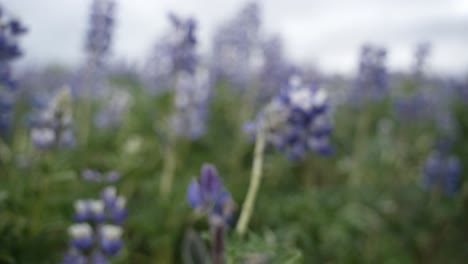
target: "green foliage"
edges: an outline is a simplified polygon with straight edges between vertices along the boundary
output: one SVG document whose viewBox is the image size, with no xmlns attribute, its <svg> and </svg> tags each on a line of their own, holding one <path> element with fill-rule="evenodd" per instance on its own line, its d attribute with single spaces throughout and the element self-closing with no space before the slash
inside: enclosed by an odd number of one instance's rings
<svg viewBox="0 0 468 264">
<path fill-rule="evenodd" d="M 263 258 L 269 263 L 460 263 L 468 258 L 468 224 L 466 220 L 468 209 L 468 185 L 464 184 L 460 192 L 451 198 L 438 193 L 427 193 L 420 188 L 420 168 L 437 135 L 433 125 L 425 123 L 401 124 L 393 114 L 389 100 L 359 108 L 339 106 L 335 112 L 335 129 L 333 135 L 336 152 L 332 157 L 324 158 L 310 154 L 303 161 L 291 161 L 277 151 L 269 149 L 266 154 L 263 181 L 252 218 L 249 236 L 241 239 L 230 229 L 227 241 L 227 263 L 246 263 Z M 30 145 L 28 133 L 19 123 L 13 137 L 0 145 L 0 263 L 57 263 L 67 247 L 67 228 L 71 221 L 74 199 L 96 197 L 103 186 L 83 182 L 79 176 L 82 169 L 90 167 L 101 171 L 118 170 L 123 176 L 116 188 L 128 198 L 129 218 L 125 225 L 125 250 L 114 263 L 180 263 L 182 249 L 182 238 L 187 228 L 194 228 L 201 232 L 209 228 L 193 221 L 192 212 L 185 199 L 185 190 L 192 177 L 197 175 L 203 161 L 215 164 L 226 186 L 231 192 L 235 201 L 241 206 L 248 186 L 253 145 L 241 130 L 242 122 L 254 116 L 254 110 L 241 95 L 231 90 L 224 83 L 218 86 L 211 105 L 207 135 L 196 142 L 179 139 L 176 146 L 177 159 L 174 190 L 167 201 L 159 199 L 159 185 L 168 133 L 167 117 L 171 110 L 172 95 L 149 96 L 137 82 L 116 77 L 113 81 L 128 88 L 134 97 L 133 104 L 122 125 L 119 129 L 101 130 L 95 128 L 89 118 L 101 106 L 99 101 L 76 101 L 74 107 L 78 143 L 73 149 L 42 151 L 36 150 Z M 462 159 L 468 155 L 468 122 L 466 105 L 460 104 L 456 111 L 459 127 L 456 151 Z M 21 111 L 28 111 L 23 105 Z"/>
</svg>

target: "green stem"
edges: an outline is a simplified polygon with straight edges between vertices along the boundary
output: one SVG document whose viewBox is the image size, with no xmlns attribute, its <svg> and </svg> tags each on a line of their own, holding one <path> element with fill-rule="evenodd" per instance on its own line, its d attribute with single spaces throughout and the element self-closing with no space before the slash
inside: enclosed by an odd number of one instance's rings
<svg viewBox="0 0 468 264">
<path fill-rule="evenodd" d="M 254 204 L 258 190 L 259 190 L 262 174 L 263 159 L 266 140 L 265 133 L 263 126 L 260 126 L 257 132 L 253 164 L 251 178 L 249 188 L 242 209 L 236 229 L 237 233 L 242 237 L 246 232 L 251 215 L 254 208 Z"/>
<path fill-rule="evenodd" d="M 164 166 L 161 179 L 160 186 L 160 196 L 164 199 L 168 198 L 171 193 L 172 189 L 172 185 L 176 167 L 176 160 L 175 143 L 175 139 L 173 133 L 170 133 L 169 140 L 167 148 L 165 152 Z"/>
</svg>

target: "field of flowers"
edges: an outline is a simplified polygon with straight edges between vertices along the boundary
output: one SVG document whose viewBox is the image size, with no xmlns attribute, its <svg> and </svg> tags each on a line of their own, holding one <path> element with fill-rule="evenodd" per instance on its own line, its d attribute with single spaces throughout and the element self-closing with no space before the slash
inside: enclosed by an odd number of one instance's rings
<svg viewBox="0 0 468 264">
<path fill-rule="evenodd" d="M 260 6 L 252 3 L 234 11 L 214 36 L 210 54 L 199 54 L 196 19 L 170 14 L 167 21 L 167 33 L 155 42 L 153 50 L 141 67 L 111 60 L 110 51 L 117 12 L 115 0 L 94 0 L 89 12 L 89 25 L 85 40 L 86 61 L 78 69 L 54 66 L 17 70 L 12 63 L 29 51 L 21 49 L 21 38 L 35 28 L 8 14 L 8 5 L 0 7 L 0 263 L 52 263 L 75 264 L 132 263 L 282 263 L 462 263 L 468 259 L 468 186 L 465 175 L 468 152 L 468 79 L 426 73 L 426 65 L 430 62 L 431 45 L 423 42 L 414 49 L 414 64 L 409 72 L 397 72 L 387 67 L 387 49 L 376 44 L 363 44 L 354 76 L 324 75 L 317 69 L 295 65 L 286 58 L 280 36 L 266 36 L 262 31 Z"/>
</svg>

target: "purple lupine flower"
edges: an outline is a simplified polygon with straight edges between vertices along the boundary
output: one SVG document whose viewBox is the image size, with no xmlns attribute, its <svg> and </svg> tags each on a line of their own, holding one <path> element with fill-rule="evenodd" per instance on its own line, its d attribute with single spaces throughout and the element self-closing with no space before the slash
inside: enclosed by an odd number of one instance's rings
<svg viewBox="0 0 468 264">
<path fill-rule="evenodd" d="M 68 252 L 64 256 L 62 263 L 67 264 L 83 263 L 102 264 L 108 263 L 108 259 L 113 256 L 117 255 L 120 250 L 123 246 L 123 242 L 121 238 L 123 230 L 121 226 L 127 217 L 126 199 L 122 196 L 117 196 L 117 189 L 113 186 L 109 186 L 102 190 L 100 199 L 77 200 L 75 203 L 75 212 L 73 217 L 76 223 L 69 227 L 69 231 L 71 238 L 71 247 Z"/>
<path fill-rule="evenodd" d="M 73 217 L 75 222 L 86 222 L 91 220 L 92 218 L 92 213 L 90 209 L 89 204 L 87 200 L 77 200 L 74 205 L 75 207 L 75 212 Z"/>
<path fill-rule="evenodd" d="M 461 166 L 459 161 L 457 157 L 453 156 L 447 156 L 446 151 L 434 150 L 428 157 L 423 167 L 423 173 L 422 184 L 425 189 L 430 189 L 436 187 L 440 188 L 444 192 L 449 195 L 454 194 L 457 190 L 459 186 L 459 180 L 461 172 Z"/>
<path fill-rule="evenodd" d="M 11 63 L 22 55 L 22 52 L 18 44 L 18 38 L 26 32 L 27 30 L 19 20 L 15 18 L 10 18 L 6 16 L 2 6 L 0 4 L 0 111 L 0 132 L 7 130 L 11 124 L 11 111 L 15 102 L 15 93 L 16 83 L 12 76 L 12 72 Z"/>
<path fill-rule="evenodd" d="M 426 66 L 429 55 L 430 57 L 431 49 L 431 44 L 427 42 L 423 42 L 418 44 L 415 49 L 414 56 L 415 61 L 413 67 L 414 76 L 417 80 L 421 78 Z"/>
<path fill-rule="evenodd" d="M 169 50 L 171 57 L 173 70 L 176 72 L 182 71 L 183 72 L 194 73 L 197 62 L 197 57 L 195 53 L 195 50 L 197 42 L 195 37 L 196 21 L 192 18 L 183 19 L 179 17 L 172 13 L 171 12 L 168 16 L 173 26 L 173 30 L 169 36 L 168 40 L 169 42 Z"/>
<path fill-rule="evenodd" d="M 117 196 L 117 189 L 113 186 L 109 186 L 104 189 L 101 193 L 101 198 L 105 205 L 106 215 L 107 213 L 108 218 L 112 223 L 117 224 L 122 224 L 125 220 L 127 216 L 128 212 L 126 206 L 126 201 L 125 197 L 121 196 Z"/>
<path fill-rule="evenodd" d="M 187 199 L 190 206 L 200 212 L 207 214 L 208 217 L 211 223 L 215 222 L 218 223 L 228 223 L 232 220 L 234 212 L 234 203 L 229 193 L 225 190 L 215 167 L 210 164 L 204 164 L 199 175 L 198 179 L 193 179 L 189 185 L 187 191 Z"/>
<path fill-rule="evenodd" d="M 86 169 L 82 171 L 81 175 L 84 180 L 89 182 L 102 183 L 112 183 L 117 182 L 120 178 L 121 176 L 119 172 L 115 171 L 110 171 L 106 173 L 100 173 L 99 171 L 90 169 Z"/>
<path fill-rule="evenodd" d="M 203 135 L 205 131 L 205 127 L 208 111 L 208 105 L 211 93 L 211 87 L 208 72 L 199 69 L 195 75 L 183 74 L 180 75 L 176 86 L 175 97 L 175 112 L 171 120 L 173 129 L 179 136 L 186 137 L 192 139 L 196 139 Z"/>
<path fill-rule="evenodd" d="M 71 250 L 71 251 L 65 253 L 63 257 L 62 262 L 59 264 L 87 264 L 87 260 L 86 256 L 82 255 L 79 251 L 75 250 Z"/>
<path fill-rule="evenodd" d="M 95 125 L 100 128 L 114 128 L 118 127 L 121 123 L 124 115 L 128 110 L 130 103 L 130 94 L 123 91 L 117 91 L 112 94 L 110 98 L 106 103 L 104 107 L 97 113 L 94 119 Z"/>
<path fill-rule="evenodd" d="M 93 253 L 90 258 L 90 263 L 93 264 L 108 264 L 110 263 L 107 258 L 102 252 L 97 251 Z"/>
<path fill-rule="evenodd" d="M 330 118 L 328 97 L 326 91 L 313 85 L 304 85 L 299 77 L 295 76 L 290 81 L 289 86 L 282 90 L 266 107 L 257 117 L 254 123 L 250 123 L 249 129 L 252 133 L 260 129 L 264 129 L 266 134 L 267 142 L 273 145 L 287 154 L 290 158 L 295 159 L 303 157 L 307 150 L 311 150 L 322 155 L 328 155 L 332 153 L 332 147 L 329 141 L 329 136 L 332 130 L 332 123 Z"/>
<path fill-rule="evenodd" d="M 108 53 L 110 48 L 112 37 L 112 32 L 114 24 L 115 2 L 114 0 L 94 0 L 91 7 L 91 11 L 89 23 L 90 26 L 88 30 L 86 42 L 86 50 L 89 56 L 89 59 L 93 64 L 98 66 L 102 64 L 105 57 Z"/>
<path fill-rule="evenodd" d="M 107 62 L 110 52 L 115 21 L 114 20 L 116 5 L 115 0 L 93 0 L 90 10 L 89 25 L 86 38 L 85 49 L 87 57 L 86 63 L 83 70 L 85 81 L 82 85 L 84 90 L 83 91 L 83 95 L 87 96 L 94 95 L 102 96 L 108 91 L 104 89 L 107 88 L 105 81 Z"/>
<path fill-rule="evenodd" d="M 196 53 L 196 21 L 192 18 L 181 18 L 172 13 L 168 15 L 172 28 L 168 33 L 157 41 L 143 69 L 143 79 L 152 93 L 163 91 L 173 86 L 177 81 L 179 73 L 195 74 L 198 62 L 198 56 Z"/>
<path fill-rule="evenodd" d="M 216 78 L 224 78 L 237 85 L 236 87 L 244 88 L 254 76 L 256 65 L 256 59 L 257 51 L 260 49 L 259 44 L 260 10 L 258 4 L 252 2 L 243 7 L 234 18 L 228 21 L 218 29 L 214 36 L 213 45 L 213 52 L 211 60 L 212 71 Z"/>
<path fill-rule="evenodd" d="M 261 86 L 259 94 L 260 102 L 268 101 L 284 87 L 288 84 L 289 79 L 293 72 L 293 68 L 287 61 L 283 52 L 282 39 L 276 36 L 270 38 L 263 42 L 261 46 L 263 55 L 263 62 L 259 77 Z"/>
<path fill-rule="evenodd" d="M 110 220 L 114 223 L 119 224 L 123 224 L 127 217 L 128 212 L 126 206 L 126 201 L 125 197 L 120 196 L 116 198 L 115 202 L 112 207 L 108 208 Z"/>
<path fill-rule="evenodd" d="M 121 227 L 120 226 L 112 225 L 102 225 L 99 230 L 100 242 L 100 246 L 103 253 L 109 256 L 113 256 L 117 255 L 120 250 L 123 246 L 123 242 L 122 242 L 121 238 L 123 231 Z"/>
<path fill-rule="evenodd" d="M 85 223 L 78 223 L 80 224 L 75 224 L 69 227 L 69 232 L 71 239 L 71 243 L 74 248 L 80 251 L 86 250 L 90 248 L 92 246 L 93 242 L 93 232 L 92 228 L 89 224 Z"/>
<path fill-rule="evenodd" d="M 359 103 L 364 100 L 377 100 L 382 98 L 388 94 L 388 76 L 386 62 L 387 52 L 385 48 L 380 47 L 367 44 L 362 47 L 360 57 L 358 72 L 355 80 L 351 89 L 350 99 L 352 103 Z"/>
<path fill-rule="evenodd" d="M 82 178 L 86 181 L 95 182 L 99 182 L 101 179 L 101 174 L 97 171 L 90 169 L 84 169 L 81 174 Z"/>
<path fill-rule="evenodd" d="M 63 87 L 57 94 L 49 104 L 46 110 L 42 112 L 35 122 L 35 123 L 30 132 L 32 143 L 38 148 L 43 149 L 53 147 L 69 147 L 74 145 L 75 139 L 72 128 L 71 101 L 69 87 Z"/>
<path fill-rule="evenodd" d="M 400 120 L 405 121 L 413 122 L 416 120 L 429 120 L 433 118 L 433 101 L 430 97 L 429 94 L 422 91 L 418 91 L 413 94 L 395 98 L 394 103 L 394 110 L 396 114 Z"/>
</svg>

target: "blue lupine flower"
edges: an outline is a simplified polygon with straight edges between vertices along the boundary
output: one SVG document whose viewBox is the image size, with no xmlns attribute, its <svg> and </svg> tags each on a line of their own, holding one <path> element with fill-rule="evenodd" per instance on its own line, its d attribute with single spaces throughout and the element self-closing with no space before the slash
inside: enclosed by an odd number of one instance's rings
<svg viewBox="0 0 468 264">
<path fill-rule="evenodd" d="M 73 217 L 75 222 L 84 222 L 91 221 L 92 217 L 92 213 L 87 200 L 79 200 L 75 201 L 75 212 Z"/>
<path fill-rule="evenodd" d="M 234 203 L 229 193 L 224 188 L 215 167 L 210 164 L 203 164 L 199 177 L 191 182 L 187 190 L 187 199 L 190 206 L 200 212 L 207 214 L 211 222 L 218 222 L 227 223 L 232 220 L 234 211 Z"/>
<path fill-rule="evenodd" d="M 126 199 L 121 196 L 117 196 L 117 189 L 113 186 L 108 186 L 101 193 L 101 199 L 95 200 L 77 200 L 75 203 L 75 212 L 73 218 L 76 223 L 69 227 L 69 231 L 71 238 L 71 248 L 64 256 L 62 263 L 65 264 L 87 263 L 98 264 L 104 264 L 108 263 L 108 258 L 117 255 L 120 250 L 123 246 L 123 242 L 121 238 L 123 231 L 121 226 L 127 217 Z"/>
<path fill-rule="evenodd" d="M 92 246 L 93 242 L 93 232 L 92 228 L 89 224 L 85 223 L 78 223 L 80 224 L 75 224 L 69 227 L 69 233 L 71 237 L 71 241 L 72 245 L 75 249 L 80 250 L 80 251 L 89 249 Z"/>
<path fill-rule="evenodd" d="M 84 82 L 82 85 L 82 94 L 86 96 L 102 96 L 106 94 L 107 88 L 105 81 L 107 62 L 110 52 L 112 42 L 116 4 L 115 0 L 93 0 L 89 18 L 89 26 L 86 38 L 85 48 L 87 55 L 87 60 L 83 70 Z"/>
<path fill-rule="evenodd" d="M 260 19 L 260 9 L 257 3 L 247 3 L 234 18 L 228 21 L 218 29 L 213 40 L 212 71 L 216 78 L 224 78 L 233 83 L 240 88 L 244 88 L 253 77 L 255 70 L 255 59 L 257 51 L 260 49 L 259 37 Z"/>
<path fill-rule="evenodd" d="M 115 186 L 111 186 L 104 189 L 101 193 L 101 198 L 104 202 L 106 208 L 107 214 L 111 222 L 118 224 L 122 224 L 125 220 L 127 216 L 128 212 L 126 208 L 126 199 L 121 196 L 117 196 L 117 192 Z"/>
<path fill-rule="evenodd" d="M 422 181 L 424 189 L 430 189 L 434 187 L 438 187 L 448 195 L 454 194 L 458 190 L 461 171 L 461 166 L 459 160 L 454 156 L 448 156 L 445 151 L 434 150 L 428 157 L 424 165 L 423 170 L 423 176 Z"/>
<path fill-rule="evenodd" d="M 120 226 L 112 225 L 104 225 L 99 228 L 100 241 L 100 246 L 103 253 L 109 256 L 113 256 L 117 255 L 120 250 L 123 246 L 123 242 L 122 242 L 121 238 L 123 231 L 121 227 Z"/>
<path fill-rule="evenodd" d="M 16 83 L 12 76 L 11 62 L 21 56 L 22 52 L 18 44 L 18 38 L 26 32 L 27 30 L 19 20 L 15 18 L 8 18 L 3 11 L 3 8 L 0 4 L 0 131 L 5 131 L 11 126 L 11 111 L 15 102 L 15 91 Z"/>
<path fill-rule="evenodd" d="M 116 171 L 110 171 L 106 173 L 101 173 L 95 170 L 89 169 L 84 169 L 81 174 L 82 178 L 86 181 L 98 183 L 112 183 L 117 182 L 120 178 L 120 173 Z"/>
<path fill-rule="evenodd" d="M 172 66 L 175 72 L 184 71 L 190 73 L 194 72 L 197 61 L 197 57 L 195 53 L 195 49 L 197 43 L 195 35 L 196 23 L 193 18 L 183 19 L 179 17 L 172 13 L 169 13 L 169 19 L 173 25 L 173 30 L 169 36 L 169 51 L 171 55 L 172 61 Z"/>
<path fill-rule="evenodd" d="M 73 146 L 75 142 L 75 138 L 73 133 L 72 126 L 71 104 L 70 91 L 68 87 L 63 87 L 49 104 L 46 110 L 39 116 L 30 132 L 32 143 L 39 148 L 62 147 L 66 147 Z"/>
<path fill-rule="evenodd" d="M 91 264 L 108 264 L 110 263 L 107 258 L 102 252 L 98 251 L 97 251 L 93 253 L 90 258 Z"/>
<path fill-rule="evenodd" d="M 121 123 L 124 115 L 127 111 L 129 107 L 131 97 L 128 93 L 121 91 L 114 92 L 101 110 L 99 110 L 94 119 L 95 125 L 100 128 L 114 128 L 118 127 Z"/>
<path fill-rule="evenodd" d="M 184 19 L 171 13 L 167 16 L 172 25 L 172 29 L 167 34 L 157 41 L 155 45 L 148 61 L 147 61 L 143 71 L 144 80 L 147 84 L 148 88 L 154 93 L 171 87 L 178 82 L 178 74 L 183 73 L 194 74 L 196 70 L 198 62 L 198 56 L 196 53 L 196 21 L 192 18 L 188 18 Z"/>
<path fill-rule="evenodd" d="M 373 100 L 380 99 L 387 95 L 389 86 L 388 79 L 388 75 L 386 65 L 387 50 L 383 48 L 371 45 L 364 45 L 361 50 L 358 73 L 351 90 L 351 98 L 352 103 L 358 103 L 364 100 Z"/>
<path fill-rule="evenodd" d="M 268 101 L 284 87 L 288 84 L 289 79 L 293 72 L 293 68 L 287 61 L 283 52 L 282 42 L 280 38 L 275 36 L 266 40 L 262 44 L 263 63 L 259 77 L 261 87 L 259 93 L 260 102 Z"/>
<path fill-rule="evenodd" d="M 329 115 L 329 106 L 328 97 L 326 91 L 313 85 L 308 86 L 303 84 L 300 78 L 296 76 L 291 79 L 289 86 L 282 90 L 266 107 L 257 117 L 257 119 L 246 127 L 250 133 L 254 133 L 259 129 L 264 129 L 266 134 L 267 141 L 286 153 L 290 158 L 295 159 L 303 157 L 307 150 L 311 150 L 322 155 L 328 155 L 332 153 L 332 147 L 329 141 L 329 136 L 332 130 L 332 124 Z"/>
<path fill-rule="evenodd" d="M 105 57 L 109 51 L 110 46 L 112 37 L 112 32 L 114 23 L 115 1 L 113 0 L 94 0 L 92 4 L 91 11 L 90 20 L 89 22 L 90 26 L 87 38 L 86 49 L 91 60 L 97 65 L 102 64 Z"/>
<path fill-rule="evenodd" d="M 417 45 L 415 50 L 414 55 L 415 62 L 413 68 L 414 74 L 417 79 L 421 78 L 426 66 L 428 57 L 429 57 L 431 50 L 431 44 L 427 42 L 425 42 Z"/>
<path fill-rule="evenodd" d="M 211 94 L 211 87 L 208 72 L 200 70 L 199 69 L 195 75 L 183 74 L 180 75 L 176 86 L 175 97 L 175 112 L 171 120 L 173 129 L 178 135 L 192 139 L 196 139 L 203 135 L 205 131 L 205 127 L 208 111 L 208 105 Z"/>
<path fill-rule="evenodd" d="M 87 258 L 78 251 L 76 250 L 72 250 L 70 251 L 65 253 L 62 260 L 61 264 L 87 264 Z"/>
</svg>

